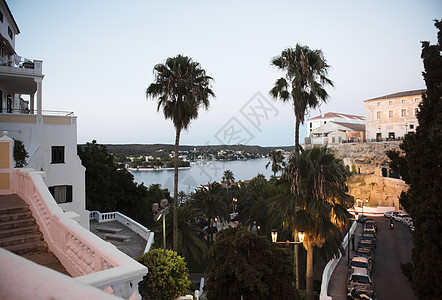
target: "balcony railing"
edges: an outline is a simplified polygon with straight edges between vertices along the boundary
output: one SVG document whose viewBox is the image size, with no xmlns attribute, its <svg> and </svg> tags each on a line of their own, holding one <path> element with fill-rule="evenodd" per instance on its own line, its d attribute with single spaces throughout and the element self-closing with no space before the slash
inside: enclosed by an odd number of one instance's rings
<svg viewBox="0 0 442 300">
<path fill-rule="evenodd" d="M 46 110 L 42 110 L 42 115 L 49 116 L 74 116 L 74 112 L 70 111 L 64 111 Z M 27 114 L 25 115 L 32 114 L 36 114 L 37 112 L 36 110 L 32 111 L 28 109 L 30 108 L 21 108 L 19 109 L 6 109 L 6 111 L 0 112 L 1 113 L 20 114 Z"/>
<path fill-rule="evenodd" d="M 43 181 L 42 172 L 35 171 L 30 169 L 15 169 L 12 174 L 12 191 L 19 196 L 29 205 L 50 249 L 57 257 L 66 269 L 77 281 L 85 283 L 126 299 L 141 299 L 138 289 L 138 284 L 147 272 L 147 268 L 118 250 L 115 246 L 102 240 L 81 226 L 73 219 L 78 215 L 72 212 L 65 213 L 56 203 Z"/>
</svg>

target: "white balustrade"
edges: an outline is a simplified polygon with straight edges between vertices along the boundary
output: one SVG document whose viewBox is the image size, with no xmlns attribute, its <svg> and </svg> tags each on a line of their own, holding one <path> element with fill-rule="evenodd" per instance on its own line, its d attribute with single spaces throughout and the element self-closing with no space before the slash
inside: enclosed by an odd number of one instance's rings
<svg viewBox="0 0 442 300">
<path fill-rule="evenodd" d="M 21 197 L 30 207 L 50 250 L 54 253 L 69 273 L 76 280 L 107 291 L 112 290 L 114 294 L 127 299 L 141 299 L 138 290 L 138 284 L 147 272 L 147 268 L 121 252 L 113 245 L 104 241 L 84 228 L 72 219 L 78 216 L 72 212 L 65 213 L 56 203 L 43 181 L 43 173 L 29 169 L 15 169 L 12 177 L 13 193 Z M 102 214 L 106 221 L 121 217 L 119 213 Z"/>
</svg>

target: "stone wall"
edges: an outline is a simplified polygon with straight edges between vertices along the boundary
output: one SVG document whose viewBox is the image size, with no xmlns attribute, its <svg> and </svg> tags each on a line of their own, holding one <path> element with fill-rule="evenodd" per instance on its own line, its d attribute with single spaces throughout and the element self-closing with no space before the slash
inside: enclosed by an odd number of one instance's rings
<svg viewBox="0 0 442 300">
<path fill-rule="evenodd" d="M 363 202 L 365 206 L 393 206 L 397 209 L 401 208 L 399 204 L 399 197 L 402 191 L 406 191 L 409 187 L 403 180 L 385 177 L 382 176 L 382 167 L 388 167 L 389 160 L 385 153 L 388 150 L 399 150 L 400 142 L 382 142 L 380 143 L 348 143 L 336 145 L 329 145 L 329 148 L 333 149 L 338 157 L 342 159 L 347 167 L 354 173 L 348 180 L 349 192 L 355 199 L 355 205 L 361 206 Z M 358 198 L 361 200 L 356 204 Z"/>
</svg>

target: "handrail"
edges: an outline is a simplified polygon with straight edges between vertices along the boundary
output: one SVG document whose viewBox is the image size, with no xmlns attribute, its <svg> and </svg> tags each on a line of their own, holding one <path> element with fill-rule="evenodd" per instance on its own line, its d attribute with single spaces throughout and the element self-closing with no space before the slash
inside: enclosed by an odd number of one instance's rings
<svg viewBox="0 0 442 300">
<path fill-rule="evenodd" d="M 107 222 L 116 221 L 122 224 L 147 241 L 146 247 L 145 248 L 144 253 L 147 253 L 150 249 L 151 245 L 153 244 L 154 232 L 151 231 L 144 226 L 134 220 L 119 212 L 112 212 L 102 213 L 98 211 L 91 211 L 89 220 L 95 220 L 100 223 Z"/>
<path fill-rule="evenodd" d="M 335 268 L 338 264 L 342 257 L 342 253 L 338 258 L 330 260 L 325 267 L 322 275 L 322 279 L 320 296 L 320 300 L 332 300 L 332 297 L 328 296 L 328 288 L 329 282 Z M 355 220 L 344 238 L 342 243 L 342 247 L 345 249 L 347 247 L 349 240 L 350 236 L 353 234 L 356 229 L 357 225 L 358 224 Z"/>
<path fill-rule="evenodd" d="M 6 112 L 1 112 L 3 113 L 17 115 L 37 115 L 37 110 L 31 111 L 26 107 L 27 108 L 7 109 L 6 108 Z M 46 110 L 42 110 L 42 115 L 45 116 L 60 116 L 71 117 L 75 116 L 73 111 L 66 111 Z"/>
<path fill-rule="evenodd" d="M 13 192 L 22 198 L 30 207 L 50 250 L 54 253 L 66 269 L 76 280 L 104 290 L 109 293 L 128 299 L 140 299 L 141 297 L 138 291 L 138 284 L 147 272 L 147 268 L 121 252 L 113 245 L 104 241 L 81 226 L 73 219 L 79 215 L 72 212 L 65 213 L 56 203 L 43 181 L 43 173 L 30 169 L 14 169 L 12 177 L 12 186 Z"/>
</svg>

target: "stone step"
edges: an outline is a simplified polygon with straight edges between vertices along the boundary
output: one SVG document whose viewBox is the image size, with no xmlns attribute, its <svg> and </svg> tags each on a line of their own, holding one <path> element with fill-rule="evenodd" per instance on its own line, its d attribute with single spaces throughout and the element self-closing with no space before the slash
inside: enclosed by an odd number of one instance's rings
<svg viewBox="0 0 442 300">
<path fill-rule="evenodd" d="M 11 214 L 19 213 L 24 212 L 30 212 L 29 206 L 27 205 L 24 205 L 20 206 L 4 207 L 0 207 L 0 215 Z"/>
<path fill-rule="evenodd" d="M 35 242 L 30 242 L 25 244 L 21 244 L 8 246 L 2 247 L 5 249 L 14 253 L 18 255 L 22 255 L 41 251 L 47 251 L 48 248 L 46 242 L 42 241 L 33 241 Z"/>
<path fill-rule="evenodd" d="M 25 234 L 21 235 L 11 236 L 4 238 L 0 239 L 0 247 L 4 247 L 28 243 L 30 242 L 41 241 L 43 240 L 42 234 L 38 232 L 36 233 Z"/>
<path fill-rule="evenodd" d="M 103 233 L 103 238 L 106 239 L 110 239 L 119 240 L 125 242 L 127 242 L 131 240 L 131 237 L 126 235 L 113 234 L 109 233 L 105 233 L 104 235 Z"/>
<path fill-rule="evenodd" d="M 34 218 L 29 218 L 27 219 L 20 220 L 16 220 L 1 222 L 0 225 L 1 230 L 11 229 L 15 228 L 24 227 L 30 226 L 36 224 L 36 222 Z"/>
<path fill-rule="evenodd" d="M 11 212 L 5 213 L 0 212 L 0 225 L 1 227 L 1 222 L 4 222 L 16 220 L 20 220 L 27 219 L 32 217 L 32 212 L 27 209 L 27 210 L 15 212 Z"/>
<path fill-rule="evenodd" d="M 21 235 L 26 234 L 40 232 L 37 224 L 33 224 L 29 226 L 28 226 L 7 229 L 0 228 L 0 238 L 1 239 L 17 235 Z"/>
</svg>

